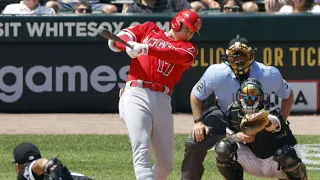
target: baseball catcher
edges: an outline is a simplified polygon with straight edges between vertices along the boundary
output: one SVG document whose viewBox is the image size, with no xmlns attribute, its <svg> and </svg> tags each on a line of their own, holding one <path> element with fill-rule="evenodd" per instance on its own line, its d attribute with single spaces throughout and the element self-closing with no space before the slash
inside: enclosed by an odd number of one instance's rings
<svg viewBox="0 0 320 180">
<path fill-rule="evenodd" d="M 274 178 L 294 180 L 307 180 L 307 175 L 306 168 L 299 156 L 299 152 L 297 148 L 297 142 L 289 127 L 289 122 L 284 119 L 279 110 L 269 103 L 267 94 L 264 94 L 261 84 L 253 78 L 249 78 L 243 82 L 234 98 L 235 100 L 233 104 L 229 106 L 229 117 L 227 123 L 227 137 L 220 141 L 215 145 L 215 151 L 216 165 L 219 171 L 226 180 L 243 180 L 243 170 L 251 175 L 262 178 Z"/>
</svg>

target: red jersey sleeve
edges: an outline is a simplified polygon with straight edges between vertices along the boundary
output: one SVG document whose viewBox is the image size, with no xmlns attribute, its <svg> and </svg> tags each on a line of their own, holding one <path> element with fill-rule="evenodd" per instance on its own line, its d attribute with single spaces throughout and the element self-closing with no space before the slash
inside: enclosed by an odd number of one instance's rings
<svg viewBox="0 0 320 180">
<path fill-rule="evenodd" d="M 140 43 L 147 32 L 148 32 L 155 26 L 157 25 L 152 22 L 145 22 L 145 23 L 130 27 L 123 29 L 118 35 L 121 39 L 127 42 L 130 41 L 134 41 Z M 126 46 L 118 42 L 115 42 L 114 45 L 119 49 L 123 51 L 126 49 Z"/>
<path fill-rule="evenodd" d="M 178 47 L 173 47 L 175 46 L 169 47 L 164 47 L 160 48 L 156 46 L 149 46 L 149 50 L 148 55 L 154 56 L 162 60 L 170 63 L 179 64 L 183 64 L 193 62 L 196 57 L 198 53 L 198 50 L 192 43 L 188 42 L 181 42 L 183 43 L 179 43 Z"/>
</svg>

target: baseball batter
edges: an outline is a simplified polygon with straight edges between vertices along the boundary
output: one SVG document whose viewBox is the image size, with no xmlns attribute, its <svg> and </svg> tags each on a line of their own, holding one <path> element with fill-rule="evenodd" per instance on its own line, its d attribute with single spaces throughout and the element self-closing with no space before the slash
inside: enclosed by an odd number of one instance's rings
<svg viewBox="0 0 320 180">
<path fill-rule="evenodd" d="M 273 178 L 293 180 L 307 180 L 307 176 L 306 167 L 299 157 L 300 153 L 297 147 L 297 142 L 289 127 L 289 123 L 283 118 L 278 109 L 268 102 L 260 83 L 254 79 L 250 78 L 243 82 L 236 95 L 235 101 L 228 110 L 230 115 L 227 124 L 227 137 L 216 144 L 215 149 L 216 165 L 222 176 L 228 180 L 243 180 L 243 171 L 254 176 L 264 178 Z M 262 128 L 256 131 L 256 128 L 262 120 L 250 122 L 246 121 L 255 115 L 260 116 L 261 112 L 266 112 L 265 121 L 268 125 L 264 124 L 260 124 Z M 245 115 L 245 120 L 248 125 L 252 122 L 252 126 L 248 126 L 244 129 L 242 125 L 242 120 Z M 252 140 L 246 141 L 244 137 L 249 134 Z"/>
<path fill-rule="evenodd" d="M 267 66 L 254 60 L 255 49 L 250 46 L 248 39 L 238 36 L 230 41 L 229 46 L 226 50 L 226 54 L 222 57 L 224 62 L 220 64 L 216 64 L 209 66 L 201 78 L 194 87 L 190 96 L 191 105 L 195 123 L 192 131 L 185 144 L 185 153 L 182 165 L 182 179 L 187 180 L 200 180 L 204 171 L 203 162 L 207 154 L 207 151 L 213 147 L 218 141 L 225 137 L 226 121 L 228 117 L 227 109 L 229 105 L 233 103 L 233 96 L 238 90 L 242 82 L 249 78 L 254 78 L 262 84 L 265 93 L 269 94 L 273 92 L 282 99 L 281 112 L 286 120 L 288 116 L 293 102 L 293 92 L 289 84 L 282 78 L 281 74 L 277 68 L 271 66 Z M 202 102 L 212 95 L 215 97 L 215 104 L 207 109 L 202 109 Z M 247 136 L 245 140 L 251 140 Z"/>
<path fill-rule="evenodd" d="M 136 179 L 151 180 L 155 179 L 160 180 L 165 180 L 173 170 L 174 166 L 174 142 L 173 121 L 170 95 L 173 91 L 174 86 L 178 83 L 183 72 L 189 68 L 197 55 L 198 50 L 189 40 L 193 37 L 194 33 L 198 33 L 202 25 L 202 21 L 198 15 L 192 11 L 188 10 L 182 10 L 171 20 L 171 30 L 167 33 L 157 27 L 155 23 L 148 22 L 124 29 L 117 35 L 122 39 L 126 41 L 133 46 L 133 50 L 117 42 L 109 41 L 109 48 L 115 52 L 126 51 L 131 58 L 129 74 L 128 75 L 125 88 L 120 98 L 119 107 L 120 118 L 124 121 L 127 127 L 130 140 L 132 147 L 133 161 Z M 152 167 L 150 158 L 152 149 L 155 156 L 155 165 Z"/>
</svg>

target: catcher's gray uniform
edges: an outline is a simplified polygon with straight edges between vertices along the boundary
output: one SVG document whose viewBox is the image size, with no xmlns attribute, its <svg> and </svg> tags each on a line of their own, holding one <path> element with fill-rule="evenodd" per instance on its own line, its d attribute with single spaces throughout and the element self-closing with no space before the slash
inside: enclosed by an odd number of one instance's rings
<svg viewBox="0 0 320 180">
<path fill-rule="evenodd" d="M 286 179 L 286 176 L 284 172 L 278 169 L 279 165 L 276 161 L 273 160 L 273 156 L 269 157 L 265 159 L 261 159 L 256 156 L 246 144 L 241 143 L 237 143 L 238 147 L 237 154 L 237 160 L 242 167 L 245 172 L 256 177 L 265 178 L 273 178 Z M 294 147 L 297 153 L 299 158 L 301 158 L 301 154 L 296 144 Z M 236 160 L 235 157 L 234 160 Z"/>
</svg>

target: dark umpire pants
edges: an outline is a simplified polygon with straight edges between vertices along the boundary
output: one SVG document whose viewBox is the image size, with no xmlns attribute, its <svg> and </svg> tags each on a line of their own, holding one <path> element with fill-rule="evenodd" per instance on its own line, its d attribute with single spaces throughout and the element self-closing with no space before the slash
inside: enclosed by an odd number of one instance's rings
<svg viewBox="0 0 320 180">
<path fill-rule="evenodd" d="M 185 143 L 185 147 L 184 158 L 182 163 L 182 167 L 181 171 L 182 175 L 182 180 L 200 180 L 204 172 L 203 162 L 207 154 L 207 151 L 213 147 L 218 141 L 224 138 L 226 133 L 225 130 L 226 128 L 225 121 L 227 117 L 220 109 L 218 106 L 214 106 L 209 114 L 205 116 L 204 120 L 204 124 L 209 127 L 210 133 L 205 137 L 203 141 L 199 143 L 193 140 L 191 134 L 187 139 Z M 213 158 L 215 157 L 210 157 Z"/>
</svg>

